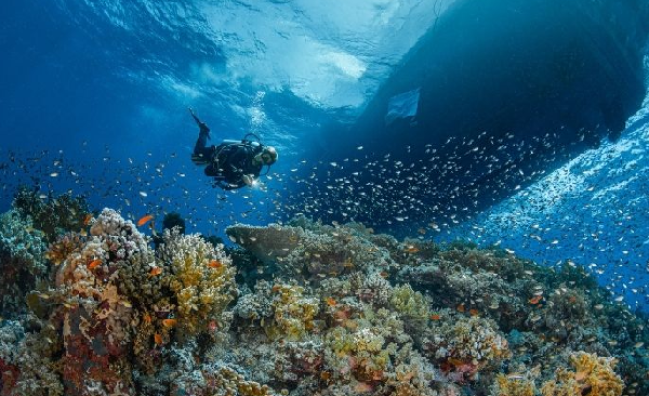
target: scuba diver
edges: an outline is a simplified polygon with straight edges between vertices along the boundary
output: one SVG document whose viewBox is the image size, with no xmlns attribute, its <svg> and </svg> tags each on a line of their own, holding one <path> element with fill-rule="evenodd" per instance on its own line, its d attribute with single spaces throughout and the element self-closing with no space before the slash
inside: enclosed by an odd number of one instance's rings
<svg viewBox="0 0 649 396">
<path fill-rule="evenodd" d="M 271 165 L 275 163 L 278 157 L 275 147 L 263 145 L 254 133 L 247 133 L 241 141 L 226 140 L 217 146 L 206 146 L 207 140 L 211 138 L 209 127 L 197 117 L 193 110 L 189 107 L 189 111 L 199 127 L 199 134 L 192 156 L 192 161 L 198 165 L 206 165 L 205 174 L 215 179 L 213 186 L 217 186 L 225 190 L 231 190 L 240 188 L 246 185 L 250 186 L 254 184 L 259 176 L 263 167 L 268 166 L 267 173 Z M 248 140 L 251 135 L 256 141 Z"/>
</svg>

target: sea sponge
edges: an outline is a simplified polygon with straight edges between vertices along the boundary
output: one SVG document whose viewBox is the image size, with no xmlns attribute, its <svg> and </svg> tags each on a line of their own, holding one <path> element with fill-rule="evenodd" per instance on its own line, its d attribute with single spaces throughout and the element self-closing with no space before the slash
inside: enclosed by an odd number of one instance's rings
<svg viewBox="0 0 649 396">
<path fill-rule="evenodd" d="M 543 384 L 541 390 L 542 396 L 565 396 L 582 395 L 587 393 L 590 396 L 621 396 L 624 388 L 624 383 L 614 370 L 617 360 L 613 358 L 600 357 L 596 355 L 583 352 L 578 352 L 570 355 L 570 363 L 574 369 L 574 371 L 561 368 L 556 371 L 556 378 Z"/>
<path fill-rule="evenodd" d="M 215 247 L 197 234 L 187 235 L 180 235 L 177 229 L 172 231 L 166 230 L 163 236 L 163 243 L 157 251 L 157 262 L 169 269 L 169 273 L 163 276 L 168 278 L 169 288 L 173 294 L 176 306 L 177 322 L 179 329 L 186 336 L 194 335 L 201 331 L 208 330 L 212 321 L 219 322 L 222 314 L 226 307 L 236 296 L 237 291 L 234 279 L 236 269 L 231 266 L 231 262 L 222 249 Z"/>
</svg>

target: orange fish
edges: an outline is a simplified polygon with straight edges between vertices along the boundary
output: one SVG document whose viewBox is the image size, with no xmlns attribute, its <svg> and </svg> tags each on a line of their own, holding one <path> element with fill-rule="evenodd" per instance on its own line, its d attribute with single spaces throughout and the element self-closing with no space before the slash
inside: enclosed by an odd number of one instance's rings
<svg viewBox="0 0 649 396">
<path fill-rule="evenodd" d="M 220 268 L 224 265 L 218 260 L 212 260 L 211 262 L 207 264 L 208 267 L 216 269 L 219 268 Z"/>
<path fill-rule="evenodd" d="M 404 250 L 408 253 L 415 253 L 419 252 L 420 249 L 413 245 L 408 245 Z"/>
<path fill-rule="evenodd" d="M 465 365 L 466 363 L 464 360 L 451 357 L 450 356 L 447 360 L 448 363 L 455 367 L 459 367 Z"/>
<path fill-rule="evenodd" d="M 163 271 L 162 267 L 153 267 L 149 273 L 149 277 L 151 277 L 155 276 L 160 275 Z"/>
<path fill-rule="evenodd" d="M 93 217 L 93 215 L 89 213 L 90 214 L 86 214 L 83 220 L 83 224 L 84 226 L 88 226 L 90 223 Z"/>
<path fill-rule="evenodd" d="M 149 323 L 151 323 L 152 319 L 150 315 L 151 314 L 145 313 L 143 317 L 144 322 L 148 324 Z"/>
<path fill-rule="evenodd" d="M 465 311 L 465 305 L 462 303 L 457 306 L 457 311 L 461 313 L 464 313 Z"/>
<path fill-rule="evenodd" d="M 335 306 L 337 304 L 336 300 L 331 297 L 329 297 L 325 299 L 327 305 L 331 307 Z"/>
<path fill-rule="evenodd" d="M 478 310 L 474 308 L 473 308 L 469 310 L 470 315 L 473 316 L 477 316 L 478 314 Z"/>
<path fill-rule="evenodd" d="M 441 316 L 438 314 L 431 314 L 430 317 L 430 319 L 436 321 L 441 319 Z"/>
<path fill-rule="evenodd" d="M 543 296 L 539 295 L 534 297 L 529 300 L 529 303 L 533 305 L 537 304 L 541 301 L 542 297 Z"/>
<path fill-rule="evenodd" d="M 88 269 L 92 270 L 98 266 L 102 263 L 102 260 L 100 259 L 96 259 L 92 261 L 87 265 Z"/>
<path fill-rule="evenodd" d="M 154 336 L 154 340 L 155 344 L 160 345 L 163 343 L 163 339 L 161 335 L 159 333 L 155 333 Z"/>
<path fill-rule="evenodd" d="M 388 272 L 384 271 L 381 271 L 379 274 L 380 276 L 384 278 L 388 278 L 389 276 Z"/>
<path fill-rule="evenodd" d="M 172 318 L 167 318 L 169 319 L 163 319 L 162 322 L 163 326 L 170 328 L 175 327 L 177 320 Z"/>
<path fill-rule="evenodd" d="M 154 218 L 154 216 L 149 214 L 147 214 L 139 219 L 137 223 L 138 228 L 139 227 L 142 226 Z"/>
</svg>

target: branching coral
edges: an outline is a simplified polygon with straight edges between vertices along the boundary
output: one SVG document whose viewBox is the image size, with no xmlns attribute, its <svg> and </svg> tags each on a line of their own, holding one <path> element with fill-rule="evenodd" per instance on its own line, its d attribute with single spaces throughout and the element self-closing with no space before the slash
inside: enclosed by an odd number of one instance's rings
<svg viewBox="0 0 649 396">
<path fill-rule="evenodd" d="M 533 381 L 522 375 L 511 375 L 499 374 L 496 378 L 490 394 L 492 396 L 534 396 L 538 393 L 536 387 Z"/>
<path fill-rule="evenodd" d="M 541 390 L 542 396 L 568 396 L 588 394 L 590 396 L 621 396 L 624 388 L 624 383 L 614 370 L 616 359 L 612 358 L 599 357 L 596 355 L 583 352 L 579 352 L 570 356 L 570 363 L 573 367 L 574 371 L 563 369 L 558 369 L 556 373 L 556 379 L 544 383 Z"/>
<path fill-rule="evenodd" d="M 275 376 L 281 381 L 287 383 L 296 384 L 305 380 L 308 376 L 326 378 L 327 374 L 322 374 L 324 355 L 322 343 L 309 341 L 303 342 L 285 342 L 278 347 L 275 364 Z"/>
<path fill-rule="evenodd" d="M 211 323 L 217 324 L 221 320 L 221 316 L 227 305 L 236 297 L 236 286 L 234 282 L 235 269 L 231 265 L 230 260 L 221 249 L 216 248 L 198 235 L 180 235 L 176 231 L 170 232 L 166 230 L 164 236 L 163 243 L 158 251 L 158 262 L 170 271 L 166 274 L 160 274 L 165 279 L 164 284 L 168 281 L 169 288 L 174 295 L 179 330 L 186 335 L 193 335 L 199 332 L 208 330 Z"/>
<path fill-rule="evenodd" d="M 354 315 L 346 326 L 338 326 L 331 329 L 325 334 L 325 363 L 323 368 L 334 383 L 327 394 L 336 394 L 345 390 L 340 385 L 349 383 L 353 384 L 352 389 L 354 393 L 373 393 L 397 396 L 418 396 L 439 394 L 431 387 L 431 382 L 439 378 L 437 371 L 413 346 L 412 339 L 404 330 L 404 324 L 397 314 L 386 309 L 373 310 L 367 308 L 361 313 Z"/>
</svg>

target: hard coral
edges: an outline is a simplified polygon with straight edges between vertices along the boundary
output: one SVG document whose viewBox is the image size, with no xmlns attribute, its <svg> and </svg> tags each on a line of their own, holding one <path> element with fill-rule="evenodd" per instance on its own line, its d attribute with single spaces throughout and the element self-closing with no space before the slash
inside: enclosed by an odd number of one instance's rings
<svg viewBox="0 0 649 396">
<path fill-rule="evenodd" d="M 42 232 L 34 229 L 30 219 L 21 217 L 14 209 L 0 216 L 0 275 L 0 294 L 2 298 L 0 305 L 3 315 L 8 316 L 18 313 L 24 312 L 25 304 L 25 294 L 36 286 L 37 281 L 45 277 L 48 271 L 43 255 L 46 248 Z"/>
<path fill-rule="evenodd" d="M 491 391 L 490 396 L 534 396 L 538 393 L 536 387 L 533 381 L 521 375 L 510 375 L 500 374 L 497 376 Z"/>
<path fill-rule="evenodd" d="M 320 279 L 326 277 L 337 276 L 372 267 L 386 269 L 396 265 L 386 250 L 375 245 L 369 240 L 370 235 L 352 228 L 341 226 L 332 227 L 311 225 L 306 229 L 301 227 L 272 225 L 268 227 L 254 227 L 239 225 L 230 227 L 226 231 L 232 240 L 249 250 L 268 265 L 277 264 L 279 274 L 283 276 L 306 279 Z"/>
<path fill-rule="evenodd" d="M 409 284 L 404 284 L 393 289 L 389 300 L 391 308 L 396 312 L 400 314 L 409 329 L 417 331 L 418 333 L 423 331 L 428 320 L 429 314 L 429 310 L 428 303 L 422 294 L 413 290 Z"/>
<path fill-rule="evenodd" d="M 475 379 L 475 375 L 481 370 L 495 366 L 503 359 L 511 356 L 506 338 L 499 333 L 497 326 L 493 321 L 478 317 L 468 317 L 447 311 L 444 315 L 445 320 L 435 321 L 424 341 L 424 347 L 431 358 L 441 366 L 443 370 L 447 372 L 450 379 L 459 382 Z"/>
<path fill-rule="evenodd" d="M 317 299 L 304 297 L 302 287 L 291 285 L 278 284 L 273 286 L 272 291 L 275 293 L 272 301 L 272 308 L 274 315 L 274 321 L 266 328 L 266 332 L 272 339 L 283 338 L 294 341 L 302 339 L 306 334 L 314 329 L 314 319 L 319 311 L 319 303 Z"/>
<path fill-rule="evenodd" d="M 42 231 L 49 242 L 53 242 L 60 235 L 68 231 L 79 231 L 84 225 L 86 216 L 89 212 L 88 206 L 84 198 L 80 197 L 74 197 L 70 194 L 64 194 L 58 197 L 48 196 L 43 199 L 38 190 L 22 187 L 14 197 L 13 206 L 24 218 L 30 217 L 33 221 L 34 227 Z"/>
<path fill-rule="evenodd" d="M 91 236 L 78 251 L 71 253 L 57 269 L 55 287 L 48 299 L 62 303 L 51 316 L 60 319 L 56 322 L 61 328 L 64 352 L 63 361 L 64 366 L 63 375 L 67 395 L 86 395 L 92 388 L 96 391 L 119 392 L 133 394 L 129 353 L 132 340 L 131 322 L 134 312 L 129 297 L 119 292 L 120 279 L 119 268 L 129 264 L 129 260 L 147 249 L 145 241 L 130 222 L 126 222 L 114 211 L 105 209 L 92 226 Z"/>
<path fill-rule="evenodd" d="M 176 307 L 178 326 L 182 336 L 192 336 L 201 331 L 207 331 L 212 321 L 221 322 L 221 315 L 227 306 L 236 296 L 237 291 L 234 279 L 236 270 L 231 265 L 230 260 L 220 248 L 216 248 L 198 235 L 181 235 L 176 231 L 170 232 L 166 230 L 164 236 L 164 241 L 157 253 L 159 257 L 157 261 L 169 269 L 169 273 L 160 275 L 167 279 Z"/>
<path fill-rule="evenodd" d="M 219 368 L 205 368 L 199 371 L 185 372 L 181 372 L 174 380 L 171 386 L 170 396 L 183 396 L 187 395 L 198 396 L 211 396 L 215 395 L 232 396 L 273 396 L 271 388 L 253 381 L 246 380 L 245 377 L 233 369 L 228 367 L 221 367 Z"/>
<path fill-rule="evenodd" d="M 270 225 L 266 227 L 257 227 L 238 224 L 226 228 L 226 233 L 232 241 L 237 243 L 252 253 L 267 265 L 275 262 L 278 258 L 282 258 L 288 256 L 289 252 L 298 247 L 300 242 L 304 236 L 304 230 L 299 227 L 291 227 L 275 225 Z"/>
<path fill-rule="evenodd" d="M 22 326 L 19 322 L 9 321 L 4 321 L 0 327 L 0 371 L 1 375 L 0 386 L 0 396 L 21 396 L 25 395 L 36 396 L 60 396 L 64 394 L 63 387 L 56 372 L 56 367 L 52 362 L 51 340 L 44 334 L 31 333 L 25 334 Z"/>
<path fill-rule="evenodd" d="M 557 369 L 555 380 L 545 382 L 542 387 L 541 392 L 544 396 L 571 396 L 576 395 L 603 396 L 621 396 L 624 388 L 624 381 L 613 371 L 617 360 L 613 358 L 598 357 L 597 355 L 582 352 L 578 352 L 570 356 L 570 363 L 573 367 L 575 371 L 564 369 Z"/>
</svg>

